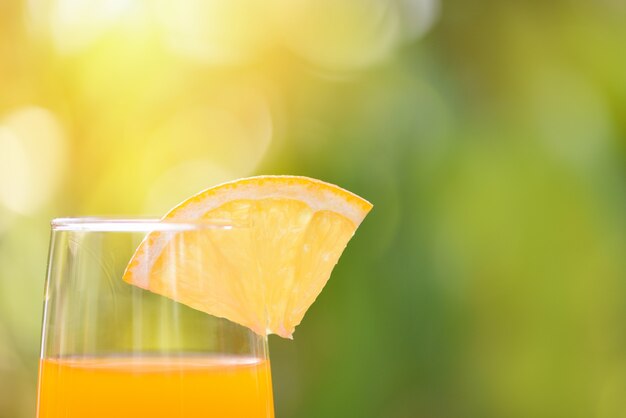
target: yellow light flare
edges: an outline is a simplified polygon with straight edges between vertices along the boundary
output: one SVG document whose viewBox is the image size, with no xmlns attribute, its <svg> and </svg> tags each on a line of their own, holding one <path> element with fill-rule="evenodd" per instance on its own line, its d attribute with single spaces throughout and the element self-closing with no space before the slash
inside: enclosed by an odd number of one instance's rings
<svg viewBox="0 0 626 418">
<path fill-rule="evenodd" d="M 56 49 L 61 53 L 70 54 L 80 52 L 89 47 L 111 30 L 122 25 L 132 24 L 136 25 L 143 21 L 146 15 L 146 10 L 141 0 L 92 0 L 88 1 L 74 0 L 37 0 L 29 2 L 31 19 L 39 29 L 49 33 Z"/>
<path fill-rule="evenodd" d="M 61 182 L 66 162 L 67 146 L 62 126 L 53 114 L 46 109 L 35 107 L 25 107 L 17 110 L 0 120 L 0 204 L 17 213 L 26 214 L 35 212 L 53 196 Z"/>
<path fill-rule="evenodd" d="M 147 194 L 144 213 L 155 214 L 164 213 L 177 202 L 181 201 L 187 196 L 191 195 L 202 188 L 208 183 L 213 184 L 217 184 L 222 183 L 234 177 L 234 174 L 221 167 L 215 161 L 208 159 L 196 159 L 183 162 L 168 169 L 156 179 L 149 189 Z"/>
<path fill-rule="evenodd" d="M 29 201 L 29 196 L 32 192 L 29 187 L 32 183 L 30 176 L 30 171 L 28 155 L 24 145 L 18 137 L 9 129 L 2 127 L 0 130 L 0 201 L 8 208 L 16 212 L 22 212 L 30 206 Z"/>
<path fill-rule="evenodd" d="M 181 101 L 175 104 L 165 103 L 160 111 L 161 120 L 139 121 L 135 130 L 129 133 L 126 141 L 115 138 L 108 142 L 110 153 L 105 157 L 110 159 L 110 168 L 99 177 L 94 177 L 91 188 L 87 193 L 87 204 L 82 210 L 86 213 L 95 211 L 113 213 L 135 211 L 154 213 L 158 209 L 163 209 L 185 197 L 184 191 L 192 192 L 212 181 L 217 183 L 235 177 L 241 177 L 253 174 L 267 153 L 273 141 L 273 116 L 268 99 L 264 96 L 262 86 L 241 81 L 239 86 L 225 86 L 208 90 L 205 94 L 197 89 L 192 92 L 184 92 Z M 184 186 L 174 186 L 183 182 L 189 182 Z M 117 155 L 125 155 L 122 160 Z M 111 127 L 102 125 L 105 130 Z M 199 176 L 194 180 L 193 175 Z"/>
<path fill-rule="evenodd" d="M 225 170 L 238 176 L 245 176 L 253 172 L 265 155 L 271 143 L 273 132 L 272 116 L 267 101 L 262 94 L 253 88 L 231 87 L 212 92 L 212 97 L 203 101 L 202 105 L 186 107 L 172 114 L 170 118 L 165 120 L 150 138 L 154 149 L 145 151 L 147 164 L 152 164 L 157 160 L 168 161 L 175 164 L 202 156 L 206 157 Z M 154 158 L 149 157 L 153 154 Z"/>
<path fill-rule="evenodd" d="M 210 64 L 231 64 L 244 62 L 255 56 L 266 47 L 271 37 L 272 29 L 265 16 L 266 7 L 264 2 L 257 0 L 190 0 L 182 1 L 160 0 L 157 3 L 159 19 L 163 26 L 167 42 L 174 52 Z"/>
</svg>

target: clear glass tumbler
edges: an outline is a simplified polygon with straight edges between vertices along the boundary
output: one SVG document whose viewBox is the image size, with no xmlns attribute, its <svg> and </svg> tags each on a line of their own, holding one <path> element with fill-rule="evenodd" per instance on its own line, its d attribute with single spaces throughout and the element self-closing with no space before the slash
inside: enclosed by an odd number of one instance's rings
<svg viewBox="0 0 626 418">
<path fill-rule="evenodd" d="M 124 270 L 136 249 L 148 233 L 184 234 L 186 239 L 205 239 L 208 233 L 226 235 L 240 233 L 242 227 L 224 224 L 167 222 L 141 219 L 76 219 L 53 220 L 49 263 L 46 281 L 37 411 L 37 418 L 163 417 L 192 418 L 198 417 L 265 418 L 274 417 L 270 368 L 266 338 L 230 321 L 213 316 L 122 281 Z M 185 255 L 185 246 L 176 249 L 178 260 L 197 260 L 202 254 Z"/>
</svg>

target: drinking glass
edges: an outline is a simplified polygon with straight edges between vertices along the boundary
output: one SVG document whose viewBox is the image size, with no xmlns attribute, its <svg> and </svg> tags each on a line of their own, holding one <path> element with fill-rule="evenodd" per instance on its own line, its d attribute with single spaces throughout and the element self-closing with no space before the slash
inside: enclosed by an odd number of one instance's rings
<svg viewBox="0 0 626 418">
<path fill-rule="evenodd" d="M 245 231 L 245 226 L 214 222 L 172 222 L 144 219 L 109 219 L 75 218 L 53 220 L 45 293 L 37 411 L 37 418 L 162 417 L 193 418 L 197 417 L 266 418 L 274 416 L 267 339 L 240 325 L 210 315 L 126 282 L 122 278 L 127 264 L 142 241 L 147 254 L 159 243 L 145 239 L 150 232 L 170 236 L 184 233 L 184 240 L 197 240 L 233 238 Z M 185 254 L 185 244 L 175 248 L 177 263 L 197 262 L 204 254 Z M 205 285 L 213 286 L 228 278 L 211 277 Z M 172 287 L 178 286 L 174 277 Z"/>
</svg>

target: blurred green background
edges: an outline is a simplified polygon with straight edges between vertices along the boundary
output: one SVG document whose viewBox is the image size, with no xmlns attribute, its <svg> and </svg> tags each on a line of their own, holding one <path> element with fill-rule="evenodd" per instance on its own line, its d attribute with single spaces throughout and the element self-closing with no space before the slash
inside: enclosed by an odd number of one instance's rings
<svg viewBox="0 0 626 418">
<path fill-rule="evenodd" d="M 376 206 L 344 254 L 331 279 L 290 342 L 271 337 L 277 417 L 442 418 L 454 417 L 623 418 L 626 414 L 626 2 L 616 0 L 578 1 L 299 0 L 235 1 L 195 0 L 4 0 L 0 2 L 0 418 L 34 418 L 43 285 L 51 217 L 81 215 L 159 215 L 190 194 L 222 181 L 255 174 L 302 174 L 334 182 L 371 200 Z"/>
</svg>

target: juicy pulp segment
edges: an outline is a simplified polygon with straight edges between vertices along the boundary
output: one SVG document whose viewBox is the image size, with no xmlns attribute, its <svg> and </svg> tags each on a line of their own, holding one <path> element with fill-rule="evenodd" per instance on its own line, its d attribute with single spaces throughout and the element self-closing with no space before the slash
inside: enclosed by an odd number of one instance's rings
<svg viewBox="0 0 626 418">
<path fill-rule="evenodd" d="M 222 317 L 250 328 L 260 335 L 272 333 L 289 338 L 326 283 L 334 267 L 358 225 L 344 215 L 358 213 L 361 209 L 350 203 L 350 199 L 358 199 L 357 203 L 363 207 L 361 220 L 371 207 L 369 203 L 334 186 L 314 193 L 332 193 L 334 202 L 325 209 L 323 197 L 311 203 L 311 183 L 301 177 L 295 180 L 305 183 L 303 191 L 310 199 L 297 199 L 293 190 L 281 197 L 281 182 L 288 181 L 293 186 L 294 178 L 270 177 L 265 183 L 272 190 L 256 190 L 253 199 L 242 198 L 231 189 L 229 193 L 237 195 L 237 199 L 228 201 L 221 197 L 211 196 L 212 189 L 207 190 L 207 200 L 224 200 L 205 212 L 196 213 L 196 219 L 217 220 L 229 220 L 250 226 L 230 229 L 208 229 L 172 233 L 152 232 L 144 241 L 131 261 L 124 276 L 126 281 L 215 316 Z M 191 211 L 198 212 L 203 206 L 202 193 L 179 205 L 165 219 L 183 219 L 181 213 L 188 216 Z M 343 213 L 337 211 L 337 202 L 342 202 L 341 191 L 348 195 L 343 201 L 348 210 Z"/>
</svg>

